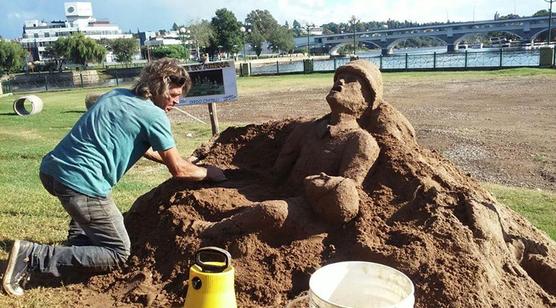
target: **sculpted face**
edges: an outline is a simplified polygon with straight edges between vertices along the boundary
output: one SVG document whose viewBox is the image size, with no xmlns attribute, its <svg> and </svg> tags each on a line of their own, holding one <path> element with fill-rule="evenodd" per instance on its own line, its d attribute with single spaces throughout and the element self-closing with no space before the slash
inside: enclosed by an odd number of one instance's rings
<svg viewBox="0 0 556 308">
<path fill-rule="evenodd" d="M 169 89 L 167 97 L 163 95 L 153 96 L 151 99 L 154 103 L 157 106 L 162 109 L 167 113 L 176 105 L 178 104 L 180 96 L 182 95 L 182 91 L 183 91 L 182 87 L 173 87 Z"/>
<path fill-rule="evenodd" d="M 337 75 L 337 79 L 326 98 L 329 105 L 333 113 L 338 113 L 357 114 L 361 112 L 366 108 L 367 108 L 366 95 L 370 95 L 364 85 L 366 84 L 363 78 L 355 74 L 341 73 Z"/>
</svg>

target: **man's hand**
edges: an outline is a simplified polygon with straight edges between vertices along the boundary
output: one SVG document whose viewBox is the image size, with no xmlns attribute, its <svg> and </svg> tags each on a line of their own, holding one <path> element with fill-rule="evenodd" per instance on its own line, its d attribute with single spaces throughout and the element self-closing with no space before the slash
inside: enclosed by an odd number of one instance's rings
<svg viewBox="0 0 556 308">
<path fill-rule="evenodd" d="M 219 182 L 227 180 L 222 170 L 219 168 L 215 166 L 209 165 L 205 165 L 207 166 L 202 166 L 207 169 L 207 174 L 206 179 L 215 182 Z"/>
<path fill-rule="evenodd" d="M 214 166 L 198 166 L 182 158 L 175 147 L 164 151 L 159 151 L 158 153 L 171 174 L 175 178 L 188 181 L 199 181 L 208 180 L 217 182 L 227 180 L 222 171 L 222 170 Z"/>
</svg>

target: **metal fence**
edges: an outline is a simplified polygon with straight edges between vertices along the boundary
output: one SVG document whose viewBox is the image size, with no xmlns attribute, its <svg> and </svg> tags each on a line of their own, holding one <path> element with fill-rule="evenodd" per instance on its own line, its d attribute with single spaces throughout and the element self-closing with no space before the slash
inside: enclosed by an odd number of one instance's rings
<svg viewBox="0 0 556 308">
<path fill-rule="evenodd" d="M 530 50 L 506 50 L 500 49 L 492 51 L 445 53 L 419 54 L 398 54 L 387 56 L 360 56 L 359 58 L 368 60 L 375 63 L 383 71 L 439 70 L 456 69 L 485 69 L 519 67 L 540 67 L 540 53 L 538 49 Z M 117 72 L 119 67 L 110 66 L 99 72 L 98 78 L 93 81 L 76 78 L 63 79 L 57 78 L 53 73 L 35 74 L 30 78 L 14 78 L 2 81 L 2 89 L 4 93 L 19 92 L 45 91 L 76 88 L 129 86 L 139 78 Z M 331 72 L 350 61 L 350 59 L 346 57 L 319 60 L 315 59 L 296 60 L 261 63 L 249 62 L 248 74 L 243 73 L 243 67 L 248 64 L 242 63 L 241 68 L 238 72 L 241 76 L 250 75 L 272 75 L 294 73 Z M 129 70 L 130 66 L 124 66 L 120 68 Z M 556 64 L 556 58 L 551 62 Z M 556 57 L 555 52 L 552 57 Z"/>
<path fill-rule="evenodd" d="M 359 59 L 366 59 L 376 64 L 383 71 L 414 70 L 470 69 L 481 68 L 539 67 L 539 50 L 515 50 L 511 51 L 500 49 L 500 50 L 476 52 L 441 53 L 423 54 L 399 54 L 387 56 L 360 56 Z M 253 63 L 250 64 L 250 75 L 262 75 L 292 73 L 325 72 L 333 71 L 338 67 L 350 61 L 348 57 L 340 58 L 317 60 L 310 60 L 309 66 L 301 60 L 287 62 L 263 63 L 259 64 Z"/>
<path fill-rule="evenodd" d="M 52 91 L 76 88 L 86 88 L 109 87 L 128 86 L 133 84 L 139 77 L 120 77 L 108 75 L 99 76 L 98 80 L 92 81 L 87 81 L 82 78 L 76 79 L 63 79 L 57 78 L 52 74 L 42 74 L 37 78 L 23 80 L 14 78 L 2 81 L 2 89 L 4 93 Z"/>
</svg>

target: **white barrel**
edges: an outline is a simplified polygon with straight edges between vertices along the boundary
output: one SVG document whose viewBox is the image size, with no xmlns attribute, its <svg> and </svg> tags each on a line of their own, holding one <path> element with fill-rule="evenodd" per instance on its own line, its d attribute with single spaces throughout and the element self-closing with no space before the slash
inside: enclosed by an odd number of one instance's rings
<svg viewBox="0 0 556 308">
<path fill-rule="evenodd" d="M 386 307 L 393 308 L 409 308 L 414 306 L 414 286 L 411 280 L 403 273 L 393 268 L 378 263 L 354 261 L 347 261 L 330 264 L 321 268 L 311 275 L 309 283 L 310 290 L 309 295 L 309 308 L 316 308 L 382 308 Z"/>
<path fill-rule="evenodd" d="M 13 109 L 15 113 L 21 116 L 30 115 L 36 114 L 42 111 L 43 107 L 43 102 L 38 96 L 32 95 L 26 95 L 28 96 L 23 96 L 15 100 L 13 104 Z M 29 102 L 31 105 L 31 110 L 27 110 L 25 107 L 25 102 Z"/>
</svg>

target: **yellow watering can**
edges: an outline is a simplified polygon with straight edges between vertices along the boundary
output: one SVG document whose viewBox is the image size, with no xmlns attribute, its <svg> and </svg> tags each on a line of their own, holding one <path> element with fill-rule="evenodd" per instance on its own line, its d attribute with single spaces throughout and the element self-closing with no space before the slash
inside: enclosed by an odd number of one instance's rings
<svg viewBox="0 0 556 308">
<path fill-rule="evenodd" d="M 204 247 L 198 250 L 195 255 L 195 263 L 190 269 L 187 292 L 184 307 L 189 308 L 237 308 L 234 286 L 234 269 L 231 265 L 231 256 L 228 251 L 220 248 L 212 247 Z"/>
</svg>

